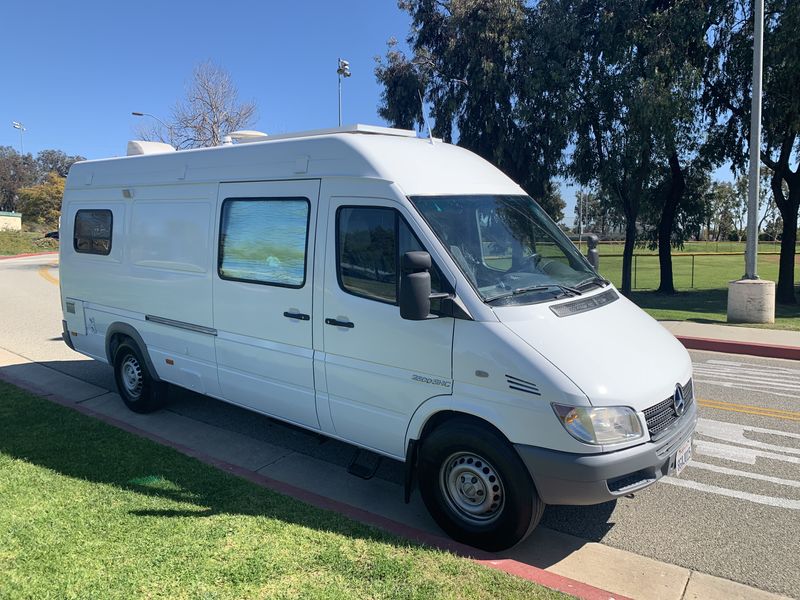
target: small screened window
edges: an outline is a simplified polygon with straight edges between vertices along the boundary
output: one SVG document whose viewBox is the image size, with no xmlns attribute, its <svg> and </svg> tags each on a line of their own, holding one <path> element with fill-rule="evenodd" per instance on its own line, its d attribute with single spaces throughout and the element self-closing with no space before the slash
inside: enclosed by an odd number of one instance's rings
<svg viewBox="0 0 800 600">
<path fill-rule="evenodd" d="M 111 210 L 104 209 L 102 210 L 78 210 L 75 216 L 74 231 L 74 237 L 73 241 L 76 252 L 90 254 L 107 255 L 111 252 L 112 239 L 113 217 Z"/>
<path fill-rule="evenodd" d="M 384 302 L 396 304 L 398 295 L 400 257 L 406 252 L 425 249 L 398 211 L 389 208 L 369 207 L 342 207 L 337 214 L 337 267 L 341 287 L 349 293 Z M 441 290 L 441 276 L 435 266 L 431 270 L 432 292 Z"/>
<path fill-rule="evenodd" d="M 307 241 L 310 203 L 306 198 L 283 198 L 279 199 L 228 199 L 223 204 L 222 210 L 218 272 L 221 278 L 256 283 L 299 288 L 305 283 Z"/>
</svg>

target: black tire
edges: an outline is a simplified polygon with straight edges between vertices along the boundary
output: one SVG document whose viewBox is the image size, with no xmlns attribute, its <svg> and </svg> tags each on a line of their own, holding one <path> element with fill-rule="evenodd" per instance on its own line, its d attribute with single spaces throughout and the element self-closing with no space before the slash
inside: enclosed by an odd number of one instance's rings
<svg viewBox="0 0 800 600">
<path fill-rule="evenodd" d="M 515 450 L 506 439 L 489 427 L 473 419 L 459 418 L 444 423 L 423 439 L 419 452 L 418 482 L 422 497 L 429 511 L 439 526 L 455 540 L 489 551 L 504 550 L 520 542 L 530 534 L 539 522 L 545 507 L 537 493 L 528 471 Z"/>
<path fill-rule="evenodd" d="M 141 353 L 135 344 L 129 341 L 125 341 L 117 348 L 114 358 L 114 375 L 119 394 L 127 407 L 132 411 L 138 413 L 149 413 L 159 409 L 164 405 L 166 394 L 165 385 L 152 379 Z"/>
</svg>

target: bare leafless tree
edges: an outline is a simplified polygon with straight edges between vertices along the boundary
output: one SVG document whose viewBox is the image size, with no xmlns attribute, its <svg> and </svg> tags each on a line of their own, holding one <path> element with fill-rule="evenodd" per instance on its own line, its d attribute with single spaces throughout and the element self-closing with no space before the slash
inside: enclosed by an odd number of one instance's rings
<svg viewBox="0 0 800 600">
<path fill-rule="evenodd" d="M 171 117 L 165 126 L 161 124 L 140 127 L 136 133 L 144 140 L 156 140 L 169 143 L 179 149 L 216 146 L 221 144 L 224 136 L 230 132 L 252 126 L 256 116 L 256 105 L 254 101 L 239 102 L 237 89 L 228 71 L 208 60 L 195 67 L 191 81 L 187 85 L 185 98 L 177 102 L 171 112 Z"/>
</svg>

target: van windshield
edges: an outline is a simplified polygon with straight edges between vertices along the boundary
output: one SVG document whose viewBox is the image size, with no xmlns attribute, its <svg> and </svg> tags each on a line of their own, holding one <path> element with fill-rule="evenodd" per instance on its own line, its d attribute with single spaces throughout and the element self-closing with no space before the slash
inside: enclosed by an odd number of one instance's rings
<svg viewBox="0 0 800 600">
<path fill-rule="evenodd" d="M 484 301 L 497 304 L 525 304 L 550 300 L 560 297 L 578 295 L 589 284 L 605 285 L 607 282 L 598 276 L 572 243 L 533 199 L 524 195 L 460 195 L 456 196 L 417 196 L 409 198 L 425 219 Z"/>
</svg>

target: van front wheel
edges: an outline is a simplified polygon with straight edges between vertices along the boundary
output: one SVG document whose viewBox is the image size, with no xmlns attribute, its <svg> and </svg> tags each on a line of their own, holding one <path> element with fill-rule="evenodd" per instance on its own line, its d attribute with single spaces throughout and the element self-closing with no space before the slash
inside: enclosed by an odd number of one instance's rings
<svg viewBox="0 0 800 600">
<path fill-rule="evenodd" d="M 165 393 L 164 386 L 151 377 L 138 348 L 129 342 L 123 342 L 116 351 L 114 359 L 114 373 L 118 391 L 125 405 L 131 410 L 138 413 L 147 413 L 155 411 L 163 406 Z"/>
<path fill-rule="evenodd" d="M 421 446 L 418 478 L 421 494 L 429 511 L 439 525 L 455 540 L 489 551 L 496 551 L 508 548 L 525 539 L 539 522 L 544 508 L 526 468 L 512 446 L 499 434 L 475 421 L 458 419 L 440 426 L 424 439 Z"/>
</svg>

